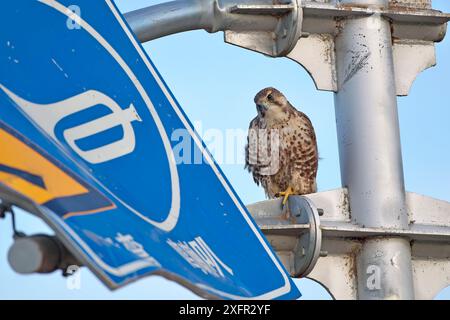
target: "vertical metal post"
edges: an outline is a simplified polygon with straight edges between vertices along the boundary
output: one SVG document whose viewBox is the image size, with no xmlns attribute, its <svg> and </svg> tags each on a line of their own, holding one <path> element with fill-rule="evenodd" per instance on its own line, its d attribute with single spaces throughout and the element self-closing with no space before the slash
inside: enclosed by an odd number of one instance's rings
<svg viewBox="0 0 450 320">
<path fill-rule="evenodd" d="M 389 21 L 377 14 L 367 17 L 354 17 L 342 21 L 341 29 L 336 39 L 336 58 L 339 90 L 335 95 L 335 103 L 342 182 L 343 186 L 348 188 L 352 221 L 364 227 L 381 228 L 408 228 L 408 216 L 406 207 L 397 105 L 391 31 Z M 411 248 L 408 239 L 383 237 L 366 240 L 357 256 L 358 299 L 414 299 L 411 259 Z M 388 6 L 388 0 L 346 0 L 342 3 L 361 5 Z"/>
</svg>

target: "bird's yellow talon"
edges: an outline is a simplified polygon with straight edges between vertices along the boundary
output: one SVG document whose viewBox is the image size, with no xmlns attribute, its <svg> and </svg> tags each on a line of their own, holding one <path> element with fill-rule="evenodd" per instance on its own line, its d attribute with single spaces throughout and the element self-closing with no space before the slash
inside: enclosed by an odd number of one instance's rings
<svg viewBox="0 0 450 320">
<path fill-rule="evenodd" d="M 284 192 L 281 192 L 277 195 L 284 198 L 283 199 L 282 203 L 284 207 L 285 203 L 286 204 L 289 197 L 289 196 L 294 194 L 294 192 L 293 188 L 289 186 Z"/>
</svg>

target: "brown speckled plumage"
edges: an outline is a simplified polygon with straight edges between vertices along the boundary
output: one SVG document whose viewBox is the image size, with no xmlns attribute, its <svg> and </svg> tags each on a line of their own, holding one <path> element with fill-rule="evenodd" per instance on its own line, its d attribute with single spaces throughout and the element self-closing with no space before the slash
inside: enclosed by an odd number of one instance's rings
<svg viewBox="0 0 450 320">
<path fill-rule="evenodd" d="M 316 178 L 318 167 L 318 151 L 315 133 L 310 119 L 303 113 L 293 107 L 280 91 L 274 88 L 267 88 L 260 91 L 255 97 L 258 115 L 250 122 L 248 142 L 246 148 L 246 167 L 252 174 L 255 182 L 262 185 L 268 197 L 272 198 L 289 187 L 293 188 L 295 194 L 309 194 L 317 191 Z M 277 132 L 279 144 L 278 147 L 273 139 L 273 134 L 266 134 L 263 132 Z M 273 157 L 275 148 L 279 148 L 278 161 Z"/>
</svg>

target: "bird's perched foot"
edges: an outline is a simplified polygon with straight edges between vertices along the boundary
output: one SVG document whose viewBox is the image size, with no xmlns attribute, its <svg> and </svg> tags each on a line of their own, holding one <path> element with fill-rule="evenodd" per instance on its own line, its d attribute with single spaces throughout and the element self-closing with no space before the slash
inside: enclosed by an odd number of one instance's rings
<svg viewBox="0 0 450 320">
<path fill-rule="evenodd" d="M 277 194 L 277 197 L 283 197 L 283 201 L 282 202 L 283 206 L 285 205 L 290 195 L 294 195 L 294 189 L 290 186 L 283 192 L 281 192 Z"/>
</svg>

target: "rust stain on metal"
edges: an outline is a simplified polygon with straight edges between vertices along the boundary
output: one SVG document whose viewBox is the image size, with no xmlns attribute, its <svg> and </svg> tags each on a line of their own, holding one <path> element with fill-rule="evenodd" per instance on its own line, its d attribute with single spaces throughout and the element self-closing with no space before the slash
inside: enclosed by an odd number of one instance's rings
<svg viewBox="0 0 450 320">
<path fill-rule="evenodd" d="M 406 6 L 390 6 L 389 5 L 388 10 L 395 13 L 413 13 L 420 12 L 429 11 L 429 9 L 423 8 L 418 8 Z"/>
<path fill-rule="evenodd" d="M 394 7 L 402 8 L 423 9 L 430 9 L 431 7 L 431 1 L 427 0 L 390 0 L 389 3 L 389 8 L 396 8 Z"/>
<path fill-rule="evenodd" d="M 352 280 L 356 279 L 357 270 L 356 263 L 356 256 L 350 255 L 348 255 L 344 257 L 345 261 L 344 265 L 346 268 L 346 279 L 348 279 L 349 284 L 352 283 Z"/>
<path fill-rule="evenodd" d="M 349 253 L 345 257 L 346 262 L 344 264 L 347 269 L 346 272 L 346 278 L 349 284 L 353 291 L 354 292 L 356 293 L 355 283 L 354 283 L 357 278 L 357 263 L 356 261 L 359 254 L 361 250 L 361 246 L 360 244 L 358 245 L 353 245 Z"/>
<path fill-rule="evenodd" d="M 326 63 L 331 63 L 332 61 L 332 55 L 334 51 L 333 41 L 328 35 L 324 34 L 319 34 L 318 37 L 321 41 L 321 42 L 325 44 L 325 48 L 324 49 L 321 53 Z"/>
<path fill-rule="evenodd" d="M 340 9 L 343 9 L 349 11 L 354 11 L 352 10 L 356 8 L 359 9 L 367 9 L 371 7 L 368 5 L 363 4 L 347 3 L 339 3 L 336 7 Z"/>
<path fill-rule="evenodd" d="M 381 9 L 386 9 L 391 11 L 402 12 L 410 12 L 408 13 L 416 12 L 420 12 L 425 10 L 427 11 L 431 9 L 431 5 L 424 3 L 419 3 L 415 2 L 413 3 L 400 0 L 390 2 L 386 8 L 378 8 Z M 336 7 L 339 9 L 344 10 L 350 12 L 354 11 L 354 9 L 377 9 L 370 5 L 365 4 L 343 3 L 339 3 Z"/>
</svg>

